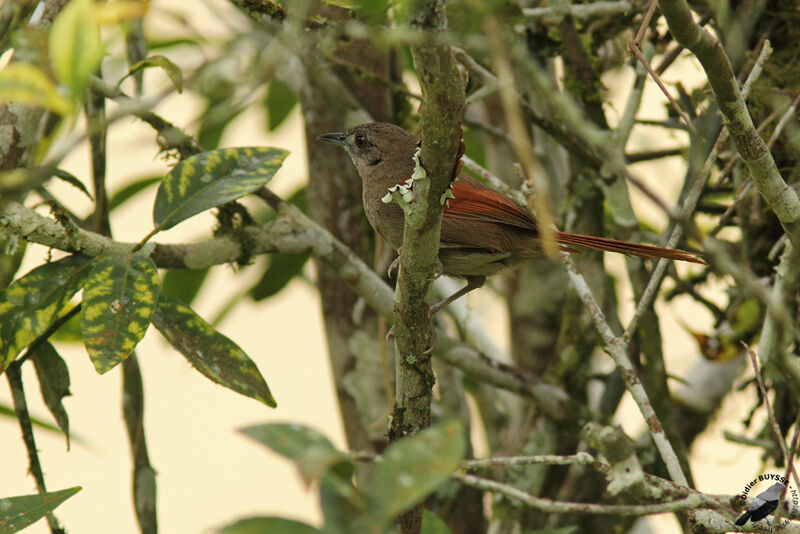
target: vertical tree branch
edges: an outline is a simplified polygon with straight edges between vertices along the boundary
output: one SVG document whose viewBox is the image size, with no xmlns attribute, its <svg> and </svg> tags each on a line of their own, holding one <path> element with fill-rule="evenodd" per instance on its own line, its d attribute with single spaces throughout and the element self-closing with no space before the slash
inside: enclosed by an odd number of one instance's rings
<svg viewBox="0 0 800 534">
<path fill-rule="evenodd" d="M 627 353 L 627 342 L 620 336 L 615 336 L 608 324 L 603 313 L 582 276 L 575 269 L 571 258 L 568 253 L 562 253 L 563 262 L 573 286 L 583 301 L 585 306 L 592 316 L 596 327 L 604 341 L 604 349 L 616 363 L 628 389 L 640 410 L 648 426 L 651 435 L 672 480 L 678 484 L 688 486 L 688 482 L 681 468 L 679 460 L 672 446 L 668 440 L 659 419 L 655 413 L 644 388 L 638 378 Z"/>
<path fill-rule="evenodd" d="M 437 262 L 441 228 L 442 198 L 453 177 L 461 143 L 461 130 L 465 93 L 465 81 L 459 71 L 451 47 L 441 38 L 447 26 L 443 0 L 418 0 L 412 3 L 410 27 L 429 32 L 428 38 L 412 44 L 411 49 L 423 96 L 421 127 L 422 144 L 420 164 L 428 177 L 414 182 L 414 200 L 404 208 L 406 214 L 394 313 L 397 368 L 397 383 L 390 439 L 396 440 L 430 426 L 430 409 L 434 379 L 430 358 L 434 337 L 430 322 L 429 297 Z M 405 533 L 418 533 L 421 527 L 421 505 L 399 517 L 400 530 Z"/>
<path fill-rule="evenodd" d="M 704 68 L 729 132 L 741 157 L 751 174 L 756 187 L 778 218 L 795 248 L 800 247 L 800 200 L 795 190 L 784 181 L 766 144 L 755 128 L 732 70 L 731 63 L 719 41 L 696 23 L 686 0 L 660 0 L 659 5 L 668 23 L 670 31 L 679 43 L 694 53 Z"/>
<path fill-rule="evenodd" d="M 37 450 L 30 417 L 27 406 L 21 374 L 21 361 L 11 362 L 6 370 L 6 374 L 12 396 L 13 405 L 22 433 L 29 460 L 29 469 L 36 482 L 38 493 L 47 493 L 42 469 Z M 65 532 L 52 512 L 46 515 L 49 528 L 52 534 L 61 534 Z"/>
<path fill-rule="evenodd" d="M 398 364 L 396 403 L 390 439 L 398 439 L 430 425 L 430 402 L 433 379 L 429 352 L 433 344 L 428 297 L 437 261 L 441 224 L 442 196 L 452 179 L 461 140 L 461 126 L 464 102 L 464 80 L 458 70 L 452 49 L 440 38 L 446 27 L 443 0 L 419 0 L 413 4 L 410 26 L 430 32 L 430 38 L 412 45 L 411 49 L 423 94 L 421 166 L 425 169 L 428 178 L 414 182 L 414 200 L 407 209 L 395 307 L 396 341 Z"/>
<path fill-rule="evenodd" d="M 145 436 L 143 419 L 144 415 L 144 395 L 141 372 L 135 352 L 122 362 L 123 380 L 123 415 L 125 420 L 133 461 L 132 475 L 133 481 L 132 487 L 137 520 L 142 534 L 156 534 L 157 530 L 156 495 L 155 471 L 150 464 Z"/>
</svg>

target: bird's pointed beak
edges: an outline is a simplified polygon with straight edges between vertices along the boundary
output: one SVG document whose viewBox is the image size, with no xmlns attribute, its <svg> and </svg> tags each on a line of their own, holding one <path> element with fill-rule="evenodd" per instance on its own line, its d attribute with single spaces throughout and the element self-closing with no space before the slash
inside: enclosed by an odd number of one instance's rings
<svg viewBox="0 0 800 534">
<path fill-rule="evenodd" d="M 341 147 L 345 147 L 347 143 L 345 133 L 326 133 L 328 134 L 323 134 L 317 137 L 318 140 L 328 143 L 336 145 Z"/>
</svg>

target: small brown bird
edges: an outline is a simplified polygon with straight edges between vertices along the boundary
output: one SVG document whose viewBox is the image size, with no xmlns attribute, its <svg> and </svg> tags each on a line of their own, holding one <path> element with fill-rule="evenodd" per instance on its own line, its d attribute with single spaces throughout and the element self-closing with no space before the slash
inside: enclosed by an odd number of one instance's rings
<svg viewBox="0 0 800 534">
<path fill-rule="evenodd" d="M 463 278 L 468 282 L 465 287 L 433 307 L 433 313 L 468 292 L 483 285 L 486 277 L 541 255 L 542 249 L 537 221 L 531 214 L 505 195 L 490 188 L 461 172 L 451 186 L 453 196 L 443 208 L 439 257 L 443 274 Z M 363 204 L 370 225 L 397 251 L 403 242 L 404 216 L 402 209 L 395 203 L 385 203 L 381 200 L 391 187 L 403 183 L 413 174 L 415 164 L 412 158 L 419 145 L 419 140 L 401 127 L 388 123 L 368 123 L 356 126 L 344 133 L 330 133 L 319 136 L 319 140 L 342 147 L 348 152 L 362 179 Z M 555 240 L 563 245 L 615 252 L 649 258 L 666 258 L 704 264 L 702 260 L 684 251 L 578 234 L 555 232 Z"/>
</svg>

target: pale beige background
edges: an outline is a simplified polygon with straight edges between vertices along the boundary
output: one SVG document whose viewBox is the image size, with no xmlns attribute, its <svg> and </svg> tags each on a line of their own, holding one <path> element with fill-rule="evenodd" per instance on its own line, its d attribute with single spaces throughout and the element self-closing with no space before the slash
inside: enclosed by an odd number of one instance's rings
<svg viewBox="0 0 800 534">
<path fill-rule="evenodd" d="M 289 421 L 309 425 L 329 437 L 337 447 L 344 444 L 325 347 L 317 293 L 304 282 L 295 281 L 280 295 L 258 306 L 244 299 L 218 328 L 238 343 L 256 361 L 279 404 L 275 411 L 212 383 L 198 373 L 151 328 L 138 349 L 146 395 L 146 429 L 152 464 L 157 472 L 160 529 L 165 533 L 201 533 L 247 514 L 274 514 L 319 523 L 320 515 L 314 489 L 303 487 L 291 464 L 242 437 L 235 430 L 249 424 L 271 421 Z M 130 497 L 130 457 L 120 410 L 120 370 L 97 376 L 82 346 L 60 346 L 60 352 L 69 362 L 74 395 L 65 400 L 73 432 L 85 440 L 67 452 L 62 437 L 37 430 L 36 438 L 49 490 L 81 485 L 84 489 L 56 510 L 70 532 L 134 534 L 137 530 Z M 715 424 L 696 442 L 692 455 L 698 489 L 714 493 L 735 493 L 758 472 L 758 453 L 723 441 L 722 429 L 743 432 L 738 423 L 751 397 L 747 391 L 726 403 Z M 239 118 L 224 137 L 223 146 L 260 145 L 284 147 L 293 152 L 270 186 L 281 195 L 292 191 L 306 179 L 305 144 L 300 116 L 296 113 L 273 135 L 263 133 L 263 117 L 253 113 Z M 138 121 L 124 120 L 112 127 L 109 174 L 112 191 L 149 172 L 164 173 L 168 166 L 155 155 L 152 130 Z M 660 303 L 669 372 L 681 376 L 696 357 L 694 344 L 678 321 L 701 331 L 710 327 L 710 317 L 685 299 L 668 307 Z M 0 497 L 35 492 L 16 422 L 0 417 Z M 222 266 L 214 269 L 195 307 L 204 318 L 213 317 L 233 291 L 240 291 L 257 273 Z M 151 192 L 117 212 L 112 220 L 116 239 L 136 241 L 151 228 Z M 634 170 L 665 198 L 672 202 L 677 196 L 684 171 L 678 161 L 670 161 Z M 504 310 L 486 289 L 470 296 L 472 312 L 482 318 L 499 345 L 506 346 Z M 204 213 L 161 235 L 156 240 L 178 242 L 207 237 L 214 218 Z M 185 127 L 200 109 L 190 95 L 173 97 L 159 105 L 158 112 Z M 206 35 L 224 35 L 225 29 L 202 3 L 192 3 L 198 8 L 184 11 Z M 659 130 L 636 128 L 631 146 L 673 145 L 684 141 Z M 621 257 L 607 257 L 607 263 L 620 281 L 623 317 L 629 317 L 633 307 Z M 32 414 L 50 420 L 39 395 L 32 367 L 26 364 L 24 376 Z M 617 419 L 632 436 L 645 429 L 635 405 L 627 399 Z M 88 183 L 88 151 L 81 146 L 63 166 Z M 91 206 L 68 186 L 54 185 L 54 193 L 85 214 Z M 662 116 L 663 98 L 650 83 L 645 94 L 648 117 Z M 640 217 L 663 228 L 662 214 L 636 194 Z M 686 61 L 681 70 L 672 68 L 668 80 L 697 78 L 699 67 Z M 676 532 L 676 523 L 670 515 L 648 519 L 659 532 Z M 21 273 L 39 264 L 46 251 L 32 246 Z M 616 96 L 609 115 L 612 120 L 623 110 L 626 94 Z M 607 85 L 629 86 L 629 73 L 620 73 L 621 81 L 610 78 Z M 2 379 L 0 403 L 11 404 L 8 388 Z M 165 82 L 158 73 L 147 73 L 153 88 Z M 43 521 L 25 531 L 35 534 L 48 532 Z M 228 13 L 226 3 L 220 2 L 214 7 Z"/>
</svg>

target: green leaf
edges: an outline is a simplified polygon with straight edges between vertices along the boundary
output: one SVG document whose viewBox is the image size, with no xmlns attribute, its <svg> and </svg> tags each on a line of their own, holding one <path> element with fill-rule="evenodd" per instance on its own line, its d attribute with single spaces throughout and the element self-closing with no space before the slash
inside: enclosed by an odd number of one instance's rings
<svg viewBox="0 0 800 534">
<path fill-rule="evenodd" d="M 354 9 L 358 5 L 356 0 L 323 0 L 326 4 L 335 6 L 347 9 Z"/>
<path fill-rule="evenodd" d="M 423 512 L 422 523 L 420 534 L 451 534 L 450 529 L 444 521 L 432 512 L 424 508 Z"/>
<path fill-rule="evenodd" d="M 145 334 L 158 301 L 159 283 L 157 268 L 149 257 L 137 255 L 105 256 L 94 265 L 85 284 L 82 311 L 82 332 L 85 345 L 97 372 L 103 374 L 128 357 Z"/>
<path fill-rule="evenodd" d="M 273 131 L 282 124 L 298 103 L 298 98 L 294 91 L 285 84 L 273 78 L 268 85 L 265 101 L 267 113 L 267 127 L 268 131 Z"/>
<path fill-rule="evenodd" d="M 523 534 L 576 534 L 580 532 L 579 527 L 575 525 L 560 527 L 546 529 L 528 530 Z"/>
<path fill-rule="evenodd" d="M 32 356 L 43 399 L 59 427 L 66 436 L 68 449 L 70 440 L 68 415 L 62 403 L 63 398 L 71 395 L 69 370 L 63 359 L 49 342 L 45 341 L 32 346 Z"/>
<path fill-rule="evenodd" d="M 60 428 L 45 421 L 37 418 L 33 416 L 29 416 L 31 422 L 34 427 L 53 432 L 59 434 L 63 434 L 63 432 Z M 8 417 L 17 420 L 16 413 L 13 408 L 7 405 L 0 404 L 0 416 Z"/>
<path fill-rule="evenodd" d="M 297 207 L 300 211 L 307 215 L 309 212 L 308 208 L 307 195 L 307 186 L 302 186 L 289 196 L 286 200 L 290 203 Z"/>
<path fill-rule="evenodd" d="M 229 90 L 231 94 L 221 98 L 217 98 L 218 95 L 210 96 L 206 109 L 201 113 L 197 136 L 198 141 L 200 145 L 209 149 L 218 147 L 225 131 L 229 125 L 247 109 L 246 105 L 233 97 L 234 87 Z M 229 84 L 220 84 L 226 88 Z M 215 90 L 224 90 L 215 88 Z"/>
<path fill-rule="evenodd" d="M 370 523 L 371 519 L 367 514 L 367 503 L 363 492 L 352 484 L 352 464 L 341 463 L 322 476 L 319 482 L 319 499 L 324 519 L 324 534 L 343 534 L 375 532 L 382 532 Z M 350 473 L 338 473 L 340 466 L 350 466 Z"/>
<path fill-rule="evenodd" d="M 33 270 L 14 282 L 0 294 L 0 374 L 4 371 L 22 349 L 28 346 L 35 338 L 44 333 L 53 322 L 68 308 L 71 297 L 83 286 L 91 267 L 89 258 L 81 255 L 72 255 L 55 262 L 48 263 Z"/>
<path fill-rule="evenodd" d="M 184 355 L 200 372 L 213 381 L 227 388 L 260 401 L 272 407 L 277 406 L 264 379 L 251 359 L 232 341 L 215 330 L 186 305 L 171 297 L 162 295 L 153 318 L 153 323 L 171 345 Z"/>
<path fill-rule="evenodd" d="M 99 67 L 104 54 L 104 48 L 100 39 L 99 27 L 96 20 L 92 0 L 72 0 L 55 19 L 49 35 L 49 49 L 54 71 L 59 81 L 69 88 L 73 97 L 82 97 L 91 76 Z"/>
<path fill-rule="evenodd" d="M 175 269 L 167 270 L 162 283 L 161 295 L 167 295 L 175 298 L 184 303 L 191 304 L 198 293 L 209 272 L 209 268 L 193 270 L 187 269 Z"/>
<path fill-rule="evenodd" d="M 331 443 L 321 434 L 310 428 L 295 424 L 271 423 L 247 427 L 241 430 L 246 435 L 296 463 L 304 480 L 308 482 L 320 478 L 329 468 L 347 459 L 345 455 L 335 449 Z"/>
<path fill-rule="evenodd" d="M 466 149 L 466 155 L 483 167 L 487 167 L 485 144 L 482 138 L 477 131 L 471 128 L 465 128 L 463 134 L 463 139 Z"/>
<path fill-rule="evenodd" d="M 0 531 L 4 534 L 10 534 L 21 530 L 34 523 L 56 508 L 68 498 L 81 490 L 80 486 L 54 492 L 4 498 L 0 498 Z"/>
<path fill-rule="evenodd" d="M 77 177 L 70 173 L 64 170 L 60 169 L 56 169 L 53 173 L 53 175 L 68 183 L 72 185 L 84 193 L 90 200 L 94 200 L 91 194 L 83 183 Z"/>
<path fill-rule="evenodd" d="M 73 316 L 49 337 L 51 341 L 56 342 L 83 343 L 83 337 L 81 329 L 81 316 L 79 312 Z"/>
<path fill-rule="evenodd" d="M 269 258 L 269 265 L 259 281 L 251 288 L 250 294 L 254 301 L 260 301 L 276 294 L 284 288 L 293 278 L 301 273 L 304 265 L 308 260 L 308 255 L 304 254 L 284 253 L 273 254 Z"/>
<path fill-rule="evenodd" d="M 174 38 L 148 38 L 148 47 L 151 51 L 170 48 L 187 45 L 191 47 L 198 48 L 203 44 L 207 43 L 206 38 L 196 37 L 178 37 Z"/>
<path fill-rule="evenodd" d="M 21 103 L 50 110 L 60 115 L 68 115 L 72 109 L 72 105 L 70 101 L 58 92 L 56 85 L 48 78 L 46 74 L 37 67 L 26 63 L 18 62 L 9 64 L 0 71 L 0 101 Z"/>
<path fill-rule="evenodd" d="M 0 290 L 6 288 L 12 281 L 21 264 L 27 248 L 27 242 L 19 239 L 15 236 L 10 236 L 6 237 L 0 237 L 0 251 L 5 251 L 6 253 L 0 252 Z"/>
<path fill-rule="evenodd" d="M 143 69 L 158 67 L 163 69 L 174 85 L 178 93 L 182 93 L 183 83 L 183 77 L 182 72 L 178 66 L 166 57 L 161 55 L 154 55 L 138 62 L 130 67 L 127 77 Z"/>
<path fill-rule="evenodd" d="M 109 211 L 111 211 L 118 207 L 137 194 L 151 186 L 160 183 L 162 179 L 161 175 L 153 177 L 147 177 L 128 184 L 111 195 L 109 202 Z"/>
<path fill-rule="evenodd" d="M 379 524 L 389 524 L 396 516 L 419 502 L 448 479 L 457 468 L 465 453 L 465 441 L 463 427 L 459 421 L 451 421 L 423 430 L 417 434 L 393 443 L 384 453 L 376 474 L 374 491 L 369 493 L 373 502 L 372 510 Z"/>
<path fill-rule="evenodd" d="M 153 213 L 154 223 L 162 229 L 167 229 L 192 216 L 206 210 L 237 199 L 254 191 L 269 182 L 290 152 L 282 149 L 261 147 L 238 147 L 205 152 L 185 159 L 176 165 L 164 178 L 158 190 Z"/>
<path fill-rule="evenodd" d="M 287 519 L 275 517 L 253 517 L 240 520 L 219 530 L 219 534 L 312 534 L 319 533 L 319 530 L 307 524 Z"/>
</svg>

